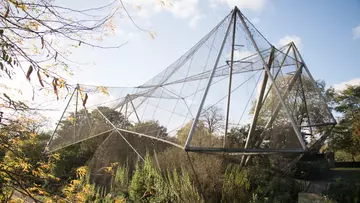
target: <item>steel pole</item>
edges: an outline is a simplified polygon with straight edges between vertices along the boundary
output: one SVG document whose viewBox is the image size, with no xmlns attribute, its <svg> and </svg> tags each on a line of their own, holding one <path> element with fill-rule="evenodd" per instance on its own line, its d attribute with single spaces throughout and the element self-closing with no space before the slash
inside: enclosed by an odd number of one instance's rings
<svg viewBox="0 0 360 203">
<path fill-rule="evenodd" d="M 135 108 L 133 103 L 131 99 L 130 98 L 130 102 L 135 114 L 137 119 L 140 124 L 141 122 Z"/>
<path fill-rule="evenodd" d="M 76 132 L 77 116 L 78 101 L 79 89 L 79 84 L 77 84 L 76 89 L 76 98 L 75 111 L 74 115 L 75 119 L 74 122 L 75 120 L 74 125 L 74 142 L 76 138 Z"/>
<path fill-rule="evenodd" d="M 46 146 L 45 151 L 46 153 L 47 149 L 52 141 L 55 134 L 59 126 L 62 119 L 65 114 L 66 110 L 68 107 L 71 101 L 76 90 L 76 88 L 75 88 L 72 94 L 71 95 L 71 96 L 61 116 L 58 123 L 57 124 L 54 131 L 51 136 L 49 141 Z"/>
<path fill-rule="evenodd" d="M 225 131 L 223 143 L 223 146 L 225 149 L 226 145 L 226 138 L 228 129 L 228 125 L 229 117 L 230 111 L 229 113 L 230 107 L 231 94 L 232 78 L 233 67 L 234 57 L 234 46 L 235 42 L 236 26 L 236 11 L 234 11 L 233 16 L 233 28 L 232 39 L 231 56 L 229 70 L 229 79 L 228 90 L 227 107 L 226 114 L 225 127 Z M 236 6 L 235 9 L 237 9 Z"/>
<path fill-rule="evenodd" d="M 264 71 L 264 76 L 260 92 L 259 96 L 257 100 L 255 108 L 252 122 L 249 129 L 245 144 L 244 149 L 248 148 L 250 138 L 252 134 L 253 134 L 256 127 L 257 122 L 260 111 L 262 106 L 263 100 L 264 95 L 265 91 L 268 81 L 268 75 L 266 71 Z M 268 65 L 270 69 L 272 64 L 273 63 L 274 57 L 275 48 L 273 46 L 268 59 Z M 242 165 L 244 160 L 244 156 L 243 155 L 241 161 L 240 165 Z"/>
<path fill-rule="evenodd" d="M 220 50 L 213 68 L 208 80 L 206 88 L 205 88 L 203 96 L 196 115 L 192 125 L 188 136 L 185 144 L 184 149 L 187 150 L 194 133 L 197 126 L 198 120 L 200 116 L 207 94 L 211 85 L 212 80 L 215 72 L 218 65 L 219 60 L 220 60 L 223 49 L 230 29 L 233 18 L 233 15 L 228 25 L 226 33 L 222 42 L 222 44 Z M 234 11 L 235 10 L 231 11 L 234 12 Z"/>
<path fill-rule="evenodd" d="M 299 57 L 305 69 L 305 70 L 309 76 L 313 83 L 316 84 L 316 82 L 311 74 L 309 70 L 300 53 L 294 43 L 292 43 L 294 48 L 296 52 L 295 54 L 298 54 Z M 319 88 L 315 85 L 315 89 L 319 95 L 323 100 L 325 103 L 326 101 L 321 92 L 320 88 Z M 331 111 L 328 106 L 327 104 L 326 107 L 332 118 L 336 125 L 336 123 L 337 123 L 335 118 L 331 112 Z"/>
<path fill-rule="evenodd" d="M 283 59 L 283 60 L 280 65 L 279 68 L 274 77 L 274 79 L 276 79 L 280 72 L 282 67 L 283 67 L 284 64 L 291 48 L 291 44 L 290 44 L 288 49 Z M 269 94 L 272 87 L 273 83 L 271 83 L 268 90 L 265 95 L 263 99 L 263 103 L 264 103 L 268 95 Z"/>
<path fill-rule="evenodd" d="M 139 157 L 141 159 L 143 160 L 141 161 L 145 161 L 145 160 L 139 153 L 131 144 L 122 134 L 118 129 L 104 114 L 98 109 L 97 110 L 104 118 L 113 128 L 113 129 L 119 133 L 119 134 L 123 139 L 133 150 Z"/>
<path fill-rule="evenodd" d="M 302 136 L 297 124 L 292 115 L 289 108 L 286 104 L 282 97 L 281 93 L 277 85 L 275 80 L 271 74 L 270 70 L 263 57 L 262 56 L 260 51 L 255 41 L 248 28 L 240 11 L 239 12 L 238 10 L 240 19 L 252 43 L 256 50 L 256 51 L 261 58 L 262 61 L 265 69 L 268 74 L 269 74 L 269 78 L 272 83 L 274 83 L 274 86 L 276 93 L 278 96 L 280 100 L 281 104 L 284 108 L 292 124 L 294 130 L 300 142 L 301 146 L 305 151 L 306 147 L 306 146 L 303 140 L 302 141 Z"/>
</svg>

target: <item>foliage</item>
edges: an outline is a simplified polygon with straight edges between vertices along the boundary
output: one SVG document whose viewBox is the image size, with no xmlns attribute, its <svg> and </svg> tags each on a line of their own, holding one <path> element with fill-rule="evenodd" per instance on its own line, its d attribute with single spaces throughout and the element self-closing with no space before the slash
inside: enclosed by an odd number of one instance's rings
<svg viewBox="0 0 360 203">
<path fill-rule="evenodd" d="M 337 151 L 336 151 L 334 155 L 335 155 L 335 161 L 340 162 L 349 162 L 354 161 L 355 158 L 355 161 L 360 161 L 360 154 L 355 157 L 354 157 L 350 154 L 346 152 L 339 150 Z"/>
<path fill-rule="evenodd" d="M 1 65 L 0 75 L 6 78 L 12 79 L 16 75 L 23 72 L 25 77 L 30 81 L 34 79 L 38 81 L 38 85 L 32 83 L 33 88 L 38 87 L 48 92 L 53 92 L 59 100 L 62 96 L 60 89 L 66 90 L 69 85 L 66 81 L 66 76 L 73 74 L 69 66 L 71 60 L 67 59 L 73 50 L 82 46 L 87 46 L 99 48 L 118 48 L 122 45 L 116 45 L 112 47 L 106 47 L 99 45 L 98 41 L 102 40 L 104 36 L 113 35 L 115 28 L 113 23 L 119 8 L 115 0 L 113 3 L 103 6 L 86 10 L 79 10 L 58 5 L 54 2 L 49 0 L 36 0 L 32 1 L 18 0 L 4 0 L 0 2 L 0 67 Z M 14 102 L 10 96 L 1 95 L 0 98 L 11 107 L 15 109 Z M 30 108 L 23 105 L 24 109 Z M 98 15 L 100 13 L 106 15 Z"/>
<path fill-rule="evenodd" d="M 160 171 L 154 167 L 148 155 L 145 161 L 142 166 L 137 165 L 129 187 L 129 195 L 131 200 L 135 202 L 205 202 L 202 198 L 194 185 L 193 185 L 189 175 L 184 169 L 180 175 L 177 170 L 171 171 L 167 171 L 165 176 L 161 175 Z"/>
<path fill-rule="evenodd" d="M 222 193 L 222 198 L 221 202 L 249 202 L 249 197 L 251 197 L 250 188 L 250 184 L 249 180 L 247 176 L 248 175 L 246 170 L 241 169 L 239 166 L 229 165 L 225 173 L 224 177 Z"/>
<path fill-rule="evenodd" d="M 323 160 L 317 160 L 305 161 L 301 161 L 297 162 L 295 176 L 300 179 L 311 180 L 317 180 L 322 178 L 326 176 L 328 171 L 329 171 L 330 167 L 327 161 L 325 159 Z"/>
<path fill-rule="evenodd" d="M 331 199 L 338 201 L 336 202 L 347 203 L 353 203 L 360 202 L 360 183 L 356 182 L 351 182 L 341 179 L 339 179 L 335 182 L 330 184 L 330 185 L 327 191 L 325 191 L 325 195 Z"/>
<path fill-rule="evenodd" d="M 360 120 L 360 86 L 348 86 L 346 89 L 339 92 L 336 92 L 330 89 L 332 99 L 332 103 L 334 110 L 342 114 L 338 124 L 331 135 L 329 144 L 329 148 L 336 151 L 339 150 L 347 153 L 351 155 L 353 161 L 355 161 L 355 157 L 360 154 L 360 148 L 358 147 L 360 144 L 359 122 Z"/>
<path fill-rule="evenodd" d="M 54 186 L 58 180 L 51 172 L 55 166 L 55 162 L 59 159 L 59 154 L 53 154 L 47 158 L 42 152 L 48 137 L 46 134 L 38 134 L 34 131 L 29 129 L 28 127 L 33 125 L 33 123 L 38 121 L 25 118 L 21 118 L 21 119 L 8 123 L 8 125 L 0 127 L 0 137 L 1 141 L 0 148 L 4 155 L 0 163 L 0 177 L 1 189 L 0 198 L 2 202 L 7 201 L 13 190 L 21 194 L 25 195 L 37 202 L 37 195 L 43 196 L 43 199 L 48 199 L 52 196 L 56 196 L 56 192 L 54 195 Z"/>
<path fill-rule="evenodd" d="M 227 135 L 227 145 L 228 147 L 239 148 L 243 148 L 245 145 L 246 140 L 248 133 L 248 126 L 244 126 L 240 127 L 235 127 L 231 128 Z"/>
<path fill-rule="evenodd" d="M 195 130 L 194 134 L 190 143 L 191 146 L 218 146 L 222 145 L 222 142 L 215 136 L 214 136 L 206 126 L 205 122 L 199 120 Z M 192 122 L 188 122 L 188 123 L 184 125 L 184 127 L 178 130 L 177 134 L 177 138 L 178 142 L 182 145 L 184 145 L 187 138 L 189 134 L 192 124 Z"/>
<path fill-rule="evenodd" d="M 71 147 L 61 151 L 61 157 L 57 154 L 52 154 L 48 156 L 43 153 L 46 141 L 50 137 L 45 133 L 41 133 L 39 129 L 45 125 L 45 121 L 35 119 L 33 108 L 24 101 L 14 99 L 18 94 L 22 94 L 22 90 L 7 86 L 7 81 L 14 79 L 18 75 L 23 73 L 33 88 L 33 98 L 40 90 L 46 94 L 53 92 L 58 100 L 67 96 L 69 85 L 65 76 L 72 75 L 70 66 L 73 62 L 68 58 L 72 50 L 84 46 L 99 48 L 118 48 L 124 44 L 107 47 L 102 46 L 98 43 L 106 36 L 112 35 L 115 31 L 114 20 L 119 13 L 119 9 L 126 11 L 127 16 L 131 18 L 121 1 L 114 1 L 106 5 L 89 9 L 78 10 L 61 5 L 56 5 L 54 1 L 48 0 L 2 0 L 0 4 L 0 76 L 2 80 L 0 86 L 1 90 L 0 101 L 0 156 L 1 160 L 0 167 L 0 202 L 7 202 L 14 191 L 29 197 L 35 201 L 48 202 L 56 201 L 66 202 L 57 195 L 67 196 L 65 198 L 79 202 L 86 202 L 99 195 L 94 186 L 87 183 L 83 179 L 83 173 L 79 174 L 77 167 L 85 165 L 87 160 L 92 156 L 96 148 L 104 138 L 100 137 Z M 81 114 L 77 115 L 70 115 L 68 121 L 62 123 L 63 127 L 62 135 L 64 139 L 72 138 L 69 130 L 73 129 L 73 123 L 79 122 Z M 120 121 L 119 126 L 129 126 L 129 123 L 114 111 L 107 116 L 116 122 Z M 58 189 L 68 181 L 70 182 L 61 193 Z M 100 92 L 107 93 L 106 88 L 100 88 Z M 97 116 L 94 112 L 92 117 L 95 121 Z M 150 36 L 154 37 L 155 33 L 149 31 Z M 103 112 L 110 109 L 102 108 Z M 10 94 L 14 89 L 16 94 Z M 55 175 L 60 175 L 61 180 Z"/>
</svg>

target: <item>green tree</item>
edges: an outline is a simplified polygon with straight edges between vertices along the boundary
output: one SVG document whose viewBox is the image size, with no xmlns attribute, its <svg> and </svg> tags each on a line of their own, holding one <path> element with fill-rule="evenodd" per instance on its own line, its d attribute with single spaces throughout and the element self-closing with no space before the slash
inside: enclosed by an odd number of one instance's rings
<svg viewBox="0 0 360 203">
<path fill-rule="evenodd" d="M 335 128 L 330 138 L 329 147 L 336 151 L 343 151 L 351 155 L 353 161 L 355 161 L 355 157 L 360 154 L 360 133 L 359 129 L 360 113 L 360 86 L 346 86 L 348 87 L 344 90 L 336 92 L 332 89 L 327 91 L 331 93 L 332 99 L 332 104 L 335 111 L 342 113 L 338 124 Z"/>
<path fill-rule="evenodd" d="M 56 196 L 58 191 L 56 187 L 58 179 L 50 172 L 54 169 L 56 160 L 58 160 L 59 156 L 58 154 L 53 154 L 49 157 L 42 153 L 46 143 L 46 140 L 50 137 L 46 134 L 36 132 L 40 129 L 32 129 L 35 123 L 40 122 L 37 120 L 27 118 L 23 118 L 6 123 L 8 125 L 0 125 L 0 150 L 2 153 L 0 164 L 0 202 L 7 202 L 13 193 L 14 191 L 30 198 L 36 202 L 39 200 L 38 196 L 41 195 L 45 199 L 51 199 L 52 196 Z"/>
<path fill-rule="evenodd" d="M 294 80 L 294 75 L 277 76 L 276 83 L 279 88 L 284 100 L 296 122 L 302 126 L 311 126 L 312 135 L 325 132 L 325 128 L 319 127 L 319 124 L 325 124 L 335 122 L 327 108 L 327 103 L 325 99 L 326 93 L 324 89 L 325 85 L 325 81 L 317 81 L 313 82 L 310 77 L 303 73 Z M 300 147 L 299 143 L 296 136 L 290 119 L 284 107 L 280 104 L 280 100 L 273 87 L 269 90 L 265 91 L 265 97 L 259 115 L 257 123 L 256 130 L 263 131 L 261 139 L 269 142 L 257 142 L 256 146 L 258 147 L 262 144 L 267 143 L 273 148 L 296 148 Z M 301 131 L 303 134 L 303 140 L 306 142 L 314 140 L 316 138 L 308 136 L 310 132 L 310 127 L 301 127 Z M 250 113 L 254 115 L 255 107 L 255 102 Z M 268 123 L 272 124 L 267 127 L 264 132 L 264 128 Z M 320 95 L 317 89 L 320 89 Z"/>
</svg>

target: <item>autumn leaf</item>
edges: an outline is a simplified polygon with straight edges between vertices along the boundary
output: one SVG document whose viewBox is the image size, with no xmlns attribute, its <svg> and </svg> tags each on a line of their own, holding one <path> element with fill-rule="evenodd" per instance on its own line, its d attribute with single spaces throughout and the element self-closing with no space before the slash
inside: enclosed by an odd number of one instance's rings
<svg viewBox="0 0 360 203">
<path fill-rule="evenodd" d="M 85 176 L 87 172 L 87 170 L 86 166 L 83 166 L 78 168 L 77 167 L 76 172 L 77 176 L 80 178 Z"/>
<path fill-rule="evenodd" d="M 47 77 L 49 77 L 49 73 L 48 75 L 47 71 L 43 71 L 43 74 Z"/>
<path fill-rule="evenodd" d="M 7 6 L 7 8 L 6 12 L 4 16 L 5 20 L 7 18 L 10 10 L 9 6 Z"/>
<path fill-rule="evenodd" d="M 158 34 L 154 31 L 149 31 L 148 33 L 151 39 L 155 39 L 155 38 L 157 35 Z"/>
<path fill-rule="evenodd" d="M 30 65 L 26 75 L 26 77 L 30 82 L 30 76 L 33 70 L 33 66 L 31 65 Z"/>
<path fill-rule="evenodd" d="M 86 92 L 85 95 L 83 102 L 83 106 L 85 107 L 88 97 L 88 94 Z"/>
<path fill-rule="evenodd" d="M 44 42 L 44 38 L 42 36 L 41 38 L 42 50 L 44 47 L 45 43 Z"/>
<path fill-rule="evenodd" d="M 41 75 L 40 74 L 40 70 L 38 70 L 37 74 L 39 82 L 40 83 L 43 88 L 44 86 Z"/>
<path fill-rule="evenodd" d="M 35 21 L 30 21 L 29 24 L 30 26 L 35 28 L 35 30 L 38 30 L 39 26 L 39 23 Z"/>
<path fill-rule="evenodd" d="M 99 86 L 97 87 L 98 91 L 99 91 L 104 94 L 107 95 L 109 95 L 108 88 L 103 86 Z"/>
<path fill-rule="evenodd" d="M 54 91 L 54 92 L 56 95 L 57 97 L 57 101 L 59 99 L 57 85 L 57 80 L 59 79 L 55 78 L 54 78 L 52 83 Z"/>
<path fill-rule="evenodd" d="M 35 133 L 31 133 L 29 134 L 30 138 L 34 139 L 36 136 L 36 134 Z"/>
</svg>

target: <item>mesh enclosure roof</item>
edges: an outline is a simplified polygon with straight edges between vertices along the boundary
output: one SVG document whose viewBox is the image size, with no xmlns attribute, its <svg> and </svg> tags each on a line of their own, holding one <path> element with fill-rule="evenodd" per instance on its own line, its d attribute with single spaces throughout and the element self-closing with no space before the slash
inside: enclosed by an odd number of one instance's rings
<svg viewBox="0 0 360 203">
<path fill-rule="evenodd" d="M 172 145 L 190 151 L 256 153 L 287 152 L 303 152 L 308 149 L 325 134 L 327 127 L 336 123 L 321 93 L 293 42 L 281 48 L 273 47 L 236 7 L 232 12 L 217 24 L 213 29 L 188 51 L 163 71 L 142 85 L 131 88 L 77 85 L 48 145 L 48 151 L 55 151 L 86 140 L 102 139 L 106 145 L 122 140 L 136 155 L 142 158 L 147 149 L 156 148 L 157 145 Z"/>
</svg>

